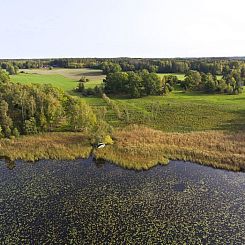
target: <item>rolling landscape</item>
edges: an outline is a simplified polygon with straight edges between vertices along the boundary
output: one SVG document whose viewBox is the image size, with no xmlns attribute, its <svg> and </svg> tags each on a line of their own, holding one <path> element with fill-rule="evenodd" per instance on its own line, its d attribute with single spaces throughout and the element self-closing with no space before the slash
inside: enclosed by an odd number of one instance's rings
<svg viewBox="0 0 245 245">
<path fill-rule="evenodd" d="M 0 244 L 8 245 L 23 244 L 183 244 L 245 244 L 245 71 L 243 17 L 244 2 L 235 0 L 236 4 L 232 5 L 227 0 L 214 2 L 210 0 L 203 2 L 183 1 L 114 1 L 109 0 L 88 2 L 75 0 L 67 1 L 20 2 L 13 0 L 2 4 L 3 12 L 0 16 L 1 23 L 9 22 L 2 30 L 4 35 L 0 47 Z"/>
<path fill-rule="evenodd" d="M 111 65 L 111 69 L 120 66 L 120 70 L 113 73 L 118 76 L 131 74 L 127 71 L 121 71 L 123 66 L 118 65 L 115 59 L 115 63 L 106 61 L 96 65 L 95 68 L 61 68 L 43 65 L 47 68 L 19 69 L 17 74 L 9 75 L 9 83 L 31 86 L 31 84 L 46 84 L 62 90 L 67 95 L 86 104 L 96 119 L 94 127 L 82 129 L 80 124 L 73 126 L 85 140 L 86 144 L 78 138 L 76 144 L 80 144 L 80 150 L 76 153 L 66 141 L 60 131 L 70 131 L 69 120 L 65 120 L 64 115 L 59 116 L 57 123 L 52 130 L 44 130 L 45 133 L 56 139 L 55 131 L 59 131 L 58 136 L 63 138 L 63 147 L 72 152 L 65 156 L 63 151 L 59 154 L 54 146 L 55 155 L 52 151 L 52 147 L 48 146 L 50 154 L 37 151 L 35 144 L 32 144 L 35 150 L 31 153 L 29 148 L 19 142 L 29 142 L 28 137 L 32 137 L 32 142 L 36 136 L 24 136 L 19 139 L 11 136 L 15 140 L 5 143 L 2 147 L 2 155 L 13 160 L 20 159 L 32 161 L 51 157 L 61 159 L 72 159 L 85 156 L 80 153 L 84 147 L 87 157 L 92 148 L 91 143 L 103 142 L 105 137 L 110 138 L 113 144 L 105 149 L 94 151 L 95 157 L 111 161 L 127 168 L 144 169 L 154 166 L 161 162 L 166 163 L 170 160 L 187 160 L 222 168 L 236 170 L 244 169 L 244 144 L 245 94 L 241 86 L 241 92 L 206 92 L 201 89 L 183 89 L 183 84 L 187 84 L 188 73 L 150 73 L 145 69 L 147 74 L 156 74 L 156 82 L 163 83 L 165 79 L 175 79 L 170 90 L 159 95 L 150 94 L 146 96 L 112 93 L 106 96 L 105 87 L 108 72 L 102 66 Z M 240 82 L 244 73 L 244 61 L 237 61 L 221 60 L 220 64 L 228 62 L 230 68 L 232 65 L 241 66 Z M 216 78 L 217 84 L 225 79 L 227 75 L 210 75 L 211 79 Z M 195 145 L 199 142 L 203 134 L 203 146 L 197 149 Z M 185 64 L 190 61 L 173 61 L 176 66 Z M 203 69 L 213 69 L 211 60 Z M 205 65 L 205 61 L 194 61 L 192 67 L 199 63 Z M 233 139 L 238 138 L 242 140 L 232 141 L 225 134 L 231 135 Z M 90 132 L 96 129 L 98 133 L 95 138 Z M 97 62 L 92 60 L 83 65 L 89 67 L 91 62 Z M 152 134 L 160 137 L 157 143 Z M 33 66 L 37 65 L 41 61 L 34 61 Z M 26 61 L 19 62 L 21 68 Z M 22 146 L 19 152 L 16 144 Z M 36 124 L 37 132 L 42 131 Z M 37 140 L 43 138 L 38 133 Z M 154 65 L 148 64 L 149 70 Z M 83 84 L 83 91 L 78 90 Z M 129 63 L 136 61 L 128 59 Z M 237 153 L 232 148 L 239 149 Z M 9 149 L 15 148 L 14 153 Z M 28 151 L 23 150 L 23 145 Z M 142 60 L 140 62 L 147 67 Z M 45 131 L 52 131 L 50 134 Z M 153 59 L 152 63 L 157 63 Z M 230 70 L 234 72 L 235 68 Z M 77 65 L 81 65 L 81 61 Z M 143 145 L 139 144 L 143 141 Z M 138 153 L 134 153 L 135 149 Z"/>
<path fill-rule="evenodd" d="M 221 178 L 214 175 L 217 168 L 236 172 L 245 170 L 245 93 L 243 89 L 245 65 L 243 59 L 234 61 L 224 57 L 218 61 L 202 59 L 198 60 L 187 59 L 179 61 L 174 59 L 161 61 L 143 59 L 139 60 L 119 58 L 114 60 L 82 59 L 72 60 L 72 67 L 62 65 L 58 67 L 52 63 L 70 64 L 70 59 L 46 60 L 2 60 L 0 74 L 1 82 L 0 93 L 1 99 L 0 112 L 1 126 L 0 153 L 8 169 L 2 171 L 3 176 L 8 176 L 8 171 L 12 171 L 25 181 L 27 176 L 23 173 L 19 175 L 18 171 L 30 171 L 26 165 L 29 161 L 33 167 L 41 165 L 44 170 L 34 169 L 36 176 L 28 185 L 38 185 L 41 176 L 53 186 L 43 186 L 44 190 L 37 194 L 30 194 L 27 202 L 21 196 L 18 202 L 18 207 L 31 204 L 33 198 L 38 199 L 45 206 L 46 201 L 41 201 L 42 195 L 54 198 L 53 194 L 45 194 L 45 190 L 62 192 L 63 186 L 46 179 L 48 175 L 42 171 L 50 171 L 55 166 L 69 167 L 69 176 L 58 177 L 73 184 L 76 190 L 81 185 L 90 186 L 89 181 L 82 177 L 84 182 L 77 182 L 77 175 L 82 169 L 74 171 L 81 164 L 88 175 L 96 175 L 94 186 L 100 182 L 98 169 L 102 169 L 108 183 L 112 181 L 117 185 L 118 180 L 113 178 L 118 174 L 125 176 L 123 181 L 132 181 L 127 178 L 133 178 L 136 183 L 129 190 L 141 184 L 141 179 L 124 171 L 150 172 L 155 176 L 165 176 L 172 187 L 167 188 L 165 195 L 173 195 L 178 200 L 180 194 L 170 194 L 171 190 L 180 193 L 192 193 L 190 187 L 196 193 L 208 188 L 216 189 L 208 179 Z M 125 241 L 130 243 L 142 238 L 142 221 L 135 217 L 136 211 L 132 212 L 140 234 L 132 240 L 130 231 L 125 231 L 122 237 L 117 236 L 118 231 L 101 233 L 101 228 L 84 229 L 94 224 L 94 220 L 83 218 L 93 212 L 88 210 L 78 215 L 75 220 L 70 217 L 75 223 L 67 230 L 63 218 L 68 217 L 66 213 L 62 219 L 56 218 L 55 227 L 47 218 L 47 208 L 41 208 L 37 213 L 27 214 L 29 222 L 20 212 L 21 222 L 26 223 L 31 236 L 23 236 L 24 230 L 8 225 L 3 219 L 1 229 L 5 231 L 2 241 L 11 243 L 35 241 L 50 242 L 78 241 L 82 243 L 84 240 L 94 243 L 109 241 L 116 244 Z M 193 221 L 202 234 L 190 235 L 195 226 L 178 236 L 175 235 L 175 229 L 164 215 L 162 219 L 170 225 L 167 237 L 160 235 L 154 225 L 146 234 L 155 242 L 179 241 L 179 239 L 188 239 L 191 243 L 211 241 L 217 243 L 224 243 L 224 222 L 235 222 L 236 230 L 241 223 L 242 211 L 238 219 L 234 220 L 229 216 L 217 224 L 218 230 L 210 232 L 214 220 L 209 215 L 207 224 L 203 224 L 198 221 L 199 213 L 195 211 Z M 48 236 L 33 229 L 33 220 L 39 212 L 44 213 L 43 222 L 48 223 Z M 74 211 L 75 207 L 67 202 L 66 195 L 78 191 L 68 188 L 61 205 L 57 198 L 52 200 L 59 206 L 60 213 L 64 212 L 64 206 Z M 114 222 L 110 229 L 133 229 L 130 224 L 126 226 L 118 222 L 116 216 L 110 212 L 110 220 Z M 17 198 L 19 191 L 14 187 L 15 177 L 9 175 L 8 180 L 11 195 Z M 236 177 L 228 172 L 219 173 L 232 181 L 225 183 L 226 187 L 237 191 L 233 185 Z M 191 179 L 200 178 L 200 171 L 206 174 L 199 187 L 192 186 Z M 121 204 L 116 202 L 114 207 L 106 206 L 100 212 L 106 212 L 107 208 L 118 209 L 121 217 L 123 210 Z M 194 163 L 209 166 L 200 170 L 198 166 L 189 166 L 193 175 L 187 177 L 187 166 Z M 4 216 L 11 218 L 11 209 L 6 209 L 6 203 L 1 199 Z M 123 191 L 122 186 L 110 191 L 107 201 L 114 200 L 115 191 Z M 175 71 L 168 66 L 190 67 L 185 72 Z M 229 237 L 230 241 L 242 240 L 243 234 L 240 230 L 235 237 Z M 101 215 L 96 210 L 95 215 L 100 218 L 102 223 L 108 222 L 106 214 Z M 127 192 L 125 199 L 129 205 L 136 205 Z M 175 171 L 182 174 L 179 181 L 174 177 Z M 244 182 L 244 174 L 238 174 L 240 183 Z M 208 199 L 206 190 L 200 198 Z M 189 203 L 195 203 L 197 197 L 192 197 Z M 144 200 L 145 212 L 150 207 Z M 50 231 L 59 224 L 59 231 Z M 1 190 L 3 196 L 8 195 L 4 188 Z M 158 186 L 153 180 L 149 180 L 152 186 Z M 143 195 L 151 195 L 144 188 Z M 37 192 L 36 188 L 30 188 L 31 193 Z M 16 184 L 22 190 L 22 181 Z M 56 172 L 52 172 L 52 178 L 56 179 Z M 84 199 L 84 206 L 91 201 Z M 72 68 L 74 64 L 84 68 Z M 34 227 L 43 227 L 42 222 Z M 76 212 L 80 213 L 80 207 L 76 207 Z M 149 216 L 149 222 L 153 222 L 153 217 Z M 165 68 L 168 72 L 164 73 L 160 70 Z M 162 64 L 161 68 L 152 64 Z M 201 70 L 211 69 L 206 73 Z M 222 200 L 220 195 L 216 201 Z M 82 201 L 74 199 L 78 204 Z M 178 170 L 172 170 L 174 165 Z M 9 228 L 15 232 L 9 233 Z M 53 212 L 54 217 L 59 213 Z M 192 70 L 191 66 L 198 68 Z M 88 159 L 79 161 L 76 159 Z M 97 147 L 102 144 L 103 148 Z M 187 211 L 191 208 L 189 204 Z"/>
</svg>

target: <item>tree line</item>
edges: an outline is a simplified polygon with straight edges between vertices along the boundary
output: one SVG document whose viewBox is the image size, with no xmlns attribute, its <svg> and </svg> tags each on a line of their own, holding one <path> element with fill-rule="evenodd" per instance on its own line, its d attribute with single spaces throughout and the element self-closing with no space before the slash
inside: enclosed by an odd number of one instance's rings
<svg viewBox="0 0 245 245">
<path fill-rule="evenodd" d="M 5 70 L 8 66 L 12 66 L 20 69 L 41 68 L 45 67 L 74 68 L 86 68 L 101 69 L 105 75 L 113 72 L 126 71 L 133 71 L 148 70 L 149 72 L 166 73 L 186 73 L 189 71 L 193 70 L 204 73 L 210 73 L 213 75 L 223 75 L 231 69 L 239 69 L 244 71 L 245 67 L 245 57 L 239 58 L 187 58 L 183 59 L 179 58 L 166 59 L 152 58 L 151 59 L 147 58 L 137 59 L 139 58 L 72 58 L 50 59 L 39 59 L 17 60 L 0 60 L 0 67 Z"/>
<path fill-rule="evenodd" d="M 244 77 L 243 79 L 239 70 L 230 70 L 230 71 L 223 75 L 223 76 L 219 81 L 216 76 L 217 75 L 213 75 L 210 73 L 204 74 L 206 73 L 200 73 L 197 71 L 189 71 L 186 75 L 184 81 L 179 82 L 181 86 L 184 90 L 195 91 L 201 91 L 211 93 L 217 93 L 234 94 L 238 94 L 242 92 L 244 84 Z"/>
<path fill-rule="evenodd" d="M 245 63 L 243 60 L 239 61 L 221 60 L 216 61 L 216 60 L 174 60 L 150 60 L 144 59 L 136 62 L 133 58 L 132 60 L 122 61 L 117 62 L 109 61 L 105 61 L 100 64 L 99 67 L 103 72 L 103 74 L 107 74 L 120 71 L 133 71 L 148 70 L 149 72 L 164 73 L 186 73 L 193 70 L 204 73 L 210 73 L 213 75 L 224 75 L 231 70 L 235 69 L 240 70 L 244 77 L 245 69 Z"/>
<path fill-rule="evenodd" d="M 136 72 L 131 71 L 127 72 L 120 71 L 120 72 L 109 73 L 104 80 L 104 85 L 103 89 L 106 94 L 126 95 L 132 98 L 137 98 L 149 95 L 163 95 L 167 94 L 173 90 L 178 84 L 185 91 L 198 91 L 210 93 L 238 94 L 242 92 L 244 84 L 244 77 L 243 79 L 239 70 L 231 70 L 222 77 L 222 79 L 218 80 L 216 75 L 212 75 L 211 73 L 200 73 L 197 71 L 191 71 L 187 72 L 183 81 L 178 80 L 177 76 L 173 75 L 166 75 L 161 78 L 155 73 L 151 73 L 146 70 L 142 71 Z"/>
</svg>

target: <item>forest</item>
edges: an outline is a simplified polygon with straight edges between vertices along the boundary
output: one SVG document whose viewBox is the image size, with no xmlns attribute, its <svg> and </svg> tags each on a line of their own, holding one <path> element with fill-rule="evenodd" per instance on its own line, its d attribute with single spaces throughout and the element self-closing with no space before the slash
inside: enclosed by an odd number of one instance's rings
<svg viewBox="0 0 245 245">
<path fill-rule="evenodd" d="M 0 60 L 0 67 L 3 69 L 10 69 L 7 67 L 12 66 L 16 69 L 44 68 L 42 67 L 55 68 L 81 68 L 83 67 L 97 69 L 102 69 L 104 74 L 122 71 L 138 71 L 146 69 L 150 72 L 165 73 L 185 73 L 191 70 L 206 73 L 210 73 L 213 75 L 222 75 L 227 73 L 231 69 L 241 70 L 243 77 L 245 72 L 245 57 L 235 57 L 225 58 L 219 58 L 171 58 L 173 59 L 146 58 L 87 58 L 43 59 L 30 59 L 26 60 L 22 59 L 18 60 L 4 59 Z"/>
<path fill-rule="evenodd" d="M 108 127 L 105 122 L 103 123 L 97 118 L 89 105 L 83 101 L 76 97 L 67 95 L 60 89 L 47 84 L 39 85 L 37 84 L 25 85 L 18 83 L 14 83 L 10 81 L 8 73 L 0 69 L 0 137 L 14 138 L 18 137 L 22 134 L 28 135 L 35 134 L 42 132 L 62 131 L 87 132 L 91 132 L 91 140 L 93 140 L 93 134 L 96 137 L 104 137 Z"/>
</svg>

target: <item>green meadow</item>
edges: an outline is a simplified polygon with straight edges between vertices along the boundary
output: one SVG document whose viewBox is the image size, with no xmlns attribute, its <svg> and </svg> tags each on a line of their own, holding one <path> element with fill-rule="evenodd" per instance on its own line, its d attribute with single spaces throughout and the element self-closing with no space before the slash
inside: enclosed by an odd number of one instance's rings
<svg viewBox="0 0 245 245">
<path fill-rule="evenodd" d="M 68 92 L 70 91 L 76 87 L 76 83 L 75 81 L 58 74 L 51 74 L 47 75 L 39 74 L 25 74 L 19 73 L 21 74 L 11 76 L 11 81 L 26 84 L 36 83 L 37 84 L 51 84 L 56 87 L 58 87 Z"/>
<path fill-rule="evenodd" d="M 167 132 L 184 132 L 208 130 L 226 130 L 230 131 L 245 130 L 245 92 L 239 95 L 219 95 L 190 92 L 175 91 L 166 96 L 151 96 L 137 99 L 133 99 L 116 97 L 110 98 L 113 104 L 113 107 L 101 98 L 88 97 L 82 98 L 94 108 L 106 108 L 107 112 L 105 117 L 107 121 L 115 127 L 125 126 L 129 124 L 137 124 L 144 125 Z"/>
<path fill-rule="evenodd" d="M 177 73 L 158 73 L 158 76 L 162 77 L 168 75 L 172 75 L 177 76 L 178 80 L 183 81 L 185 78 L 185 74 L 181 73 L 183 74 Z M 219 80 L 223 77 L 221 75 L 217 75 L 217 79 Z"/>
<path fill-rule="evenodd" d="M 92 88 L 96 86 L 101 84 L 104 78 L 102 74 L 101 70 L 95 70 L 83 68 L 84 69 L 62 69 L 56 68 L 58 69 L 47 70 L 49 69 L 30 69 L 20 70 L 24 72 L 17 75 L 11 75 L 11 81 L 26 84 L 34 83 L 41 84 L 51 84 L 62 89 L 67 92 L 70 93 L 77 87 L 77 83 L 80 78 L 84 76 L 90 80 L 89 82 L 85 84 L 85 88 Z"/>
<path fill-rule="evenodd" d="M 83 97 L 81 98 L 93 107 L 95 111 L 105 110 L 105 119 L 108 123 L 117 128 L 126 126 L 130 124 L 135 124 L 144 125 L 167 132 L 184 132 L 208 130 L 244 130 L 245 112 L 245 92 L 239 95 L 230 95 L 210 94 L 195 92 L 184 92 L 178 89 L 165 96 L 152 96 L 136 99 L 132 99 L 120 97 L 109 97 L 112 102 L 113 106 L 101 98 L 93 97 Z M 77 87 L 77 82 L 82 76 L 86 76 L 91 81 L 85 84 L 86 88 L 92 88 L 102 83 L 104 76 L 100 70 L 84 69 L 31 69 L 17 75 L 11 76 L 12 81 L 26 84 L 31 83 L 35 83 L 42 84 L 47 83 L 60 88 L 69 93 L 76 95 L 72 91 Z M 177 75 L 180 80 L 184 80 L 184 74 L 171 74 Z M 168 74 L 159 74 L 161 77 Z"/>
<path fill-rule="evenodd" d="M 67 92 L 71 93 L 77 86 L 77 81 L 83 76 L 89 79 L 89 83 L 85 83 L 85 88 L 93 88 L 102 84 L 105 75 L 103 75 L 101 70 L 96 70 L 87 68 L 75 69 L 56 68 L 51 70 L 47 69 L 24 69 L 19 71 L 25 72 L 17 75 L 11 75 L 11 81 L 26 84 L 34 83 L 41 84 L 51 84 L 62 89 Z M 168 75 L 176 75 L 179 80 L 184 80 L 184 74 L 166 73 L 168 74 L 157 74 L 161 77 Z"/>
<path fill-rule="evenodd" d="M 182 80 L 180 81 L 184 80 L 185 76 L 185 74 L 171 73 L 158 73 L 158 76 L 162 78 L 164 76 L 168 75 L 172 75 L 177 76 L 178 80 Z"/>
</svg>

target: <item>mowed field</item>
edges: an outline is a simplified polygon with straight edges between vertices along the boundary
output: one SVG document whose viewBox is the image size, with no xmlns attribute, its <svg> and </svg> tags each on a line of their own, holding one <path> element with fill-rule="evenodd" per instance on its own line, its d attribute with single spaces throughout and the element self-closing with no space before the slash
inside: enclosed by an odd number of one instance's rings
<svg viewBox="0 0 245 245">
<path fill-rule="evenodd" d="M 83 76 L 87 77 L 91 81 L 85 84 L 86 89 L 90 87 L 92 88 L 96 86 L 101 84 L 105 76 L 103 75 L 101 70 L 88 69 L 84 68 L 82 69 L 54 69 L 50 70 L 46 69 L 28 69 L 20 70 L 25 73 L 20 73 L 16 75 L 11 76 L 11 81 L 16 82 L 27 84 L 33 83 L 42 84 L 51 84 L 62 89 L 67 92 L 72 92 L 77 86 L 77 81 Z"/>
</svg>

